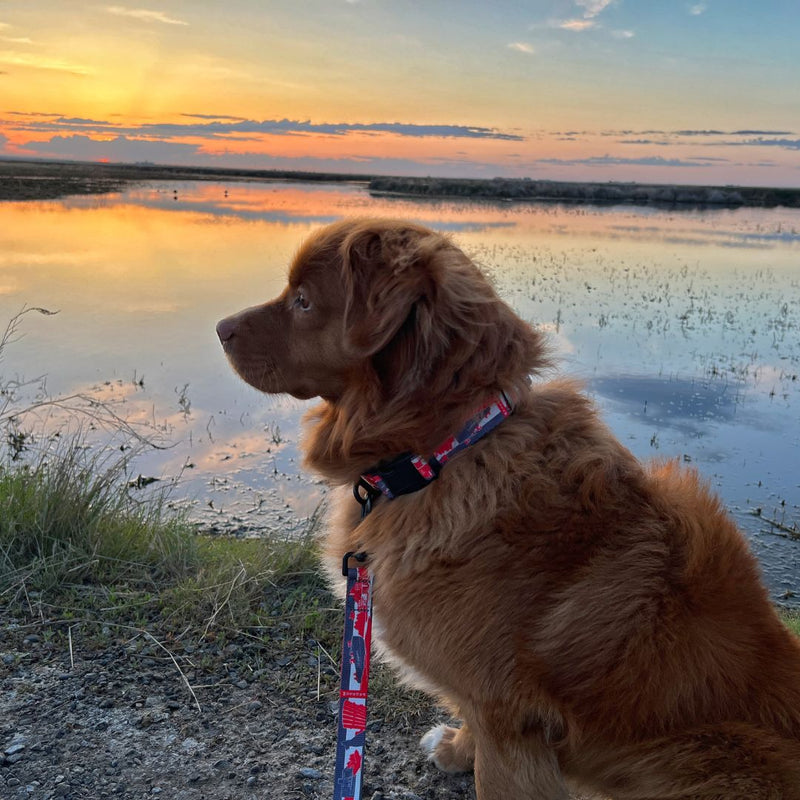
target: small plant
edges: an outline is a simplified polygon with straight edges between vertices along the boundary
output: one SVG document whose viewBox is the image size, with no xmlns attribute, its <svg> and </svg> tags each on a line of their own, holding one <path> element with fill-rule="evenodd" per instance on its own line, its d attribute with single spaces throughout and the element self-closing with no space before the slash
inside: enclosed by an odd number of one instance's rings
<svg viewBox="0 0 800 800">
<path fill-rule="evenodd" d="M 176 386 L 175 391 L 178 396 L 178 404 L 184 417 L 190 416 L 191 410 L 191 402 L 188 396 L 189 383 L 187 383 L 179 390 Z"/>
<path fill-rule="evenodd" d="M 22 455 L 28 448 L 32 440 L 31 434 L 25 432 L 16 427 L 16 422 L 15 418 L 9 418 L 6 433 L 6 442 L 9 452 L 12 461 L 18 461 Z"/>
<path fill-rule="evenodd" d="M 280 445 L 284 440 L 281 433 L 280 428 L 276 423 L 271 423 L 266 426 L 266 430 L 269 435 L 271 443 L 274 445 Z"/>
</svg>

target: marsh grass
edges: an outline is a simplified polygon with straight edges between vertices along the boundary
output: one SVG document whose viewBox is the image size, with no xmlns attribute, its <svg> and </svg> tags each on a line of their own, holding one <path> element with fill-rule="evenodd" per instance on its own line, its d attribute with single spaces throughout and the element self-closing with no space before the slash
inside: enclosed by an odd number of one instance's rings
<svg viewBox="0 0 800 800">
<path fill-rule="evenodd" d="M 800 637 L 800 610 L 796 609 L 785 609 L 781 611 L 781 616 L 784 622 L 791 631 L 796 635 Z"/>
<path fill-rule="evenodd" d="M 275 534 L 257 539 L 209 538 L 168 507 L 168 495 L 158 490 L 142 495 L 128 483 L 128 457 L 93 457 L 78 436 L 49 450 L 32 463 L 7 460 L 0 468 L 0 600 L 8 610 L 38 620 L 95 621 L 147 626 L 159 634 L 201 639 L 248 630 L 267 637 L 275 626 L 295 636 L 314 636 L 332 646 L 336 639 L 327 633 L 327 621 L 338 608 L 324 587 L 316 562 L 315 532 L 320 517 L 314 514 L 303 537 L 291 539 Z"/>
</svg>

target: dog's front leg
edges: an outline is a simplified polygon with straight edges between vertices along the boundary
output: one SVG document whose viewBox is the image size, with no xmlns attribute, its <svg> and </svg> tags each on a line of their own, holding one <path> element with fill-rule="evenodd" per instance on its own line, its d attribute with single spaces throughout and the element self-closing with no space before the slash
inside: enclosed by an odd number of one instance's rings
<svg viewBox="0 0 800 800">
<path fill-rule="evenodd" d="M 460 728 L 456 728 L 442 724 L 431 729 L 423 736 L 420 743 L 422 748 L 428 755 L 428 759 L 434 763 L 436 767 L 445 772 L 452 774 L 473 771 L 475 759 L 475 742 L 469 725 L 465 722 Z"/>
<path fill-rule="evenodd" d="M 563 778 L 555 752 L 546 743 L 543 736 L 529 737 L 519 741 L 505 741 L 476 732 L 475 777 L 477 800 L 568 800 L 569 793 Z"/>
</svg>

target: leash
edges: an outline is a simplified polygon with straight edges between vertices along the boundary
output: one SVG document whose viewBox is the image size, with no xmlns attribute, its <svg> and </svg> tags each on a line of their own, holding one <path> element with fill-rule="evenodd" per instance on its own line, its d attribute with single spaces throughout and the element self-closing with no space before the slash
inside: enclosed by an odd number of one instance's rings
<svg viewBox="0 0 800 800">
<path fill-rule="evenodd" d="M 363 753 L 365 741 L 372 619 L 372 584 L 369 569 L 363 565 L 367 557 L 366 553 L 347 553 L 343 559 L 342 572 L 347 578 L 340 692 L 339 697 L 338 731 L 334 778 L 334 800 L 360 800 L 363 781 Z M 350 566 L 351 560 L 358 562 L 359 566 Z M 368 513 L 362 508 L 362 518 Z"/>
<path fill-rule="evenodd" d="M 343 556 L 342 573 L 347 579 L 336 751 L 333 800 L 361 800 L 363 780 L 363 754 L 365 742 L 372 619 L 373 578 L 365 565 L 367 552 L 348 552 Z M 391 461 L 382 463 L 368 473 L 361 475 L 353 489 L 355 498 L 361 506 L 361 520 L 371 512 L 374 501 L 383 494 L 389 499 L 423 489 L 437 478 L 442 467 L 452 456 L 471 445 L 491 431 L 513 412 L 513 404 L 502 391 L 469 419 L 458 433 L 445 441 L 427 458 L 412 454 L 405 454 Z M 351 561 L 357 562 L 358 566 L 351 566 Z"/>
</svg>

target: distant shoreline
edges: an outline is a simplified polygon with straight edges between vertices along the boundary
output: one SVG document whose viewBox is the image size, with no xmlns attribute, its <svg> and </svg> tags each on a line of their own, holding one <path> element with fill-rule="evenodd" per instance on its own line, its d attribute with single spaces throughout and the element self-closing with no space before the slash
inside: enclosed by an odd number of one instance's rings
<svg viewBox="0 0 800 800">
<path fill-rule="evenodd" d="M 280 181 L 361 183 L 375 195 L 454 199 L 481 199 L 499 201 L 558 202 L 563 203 L 653 205 L 679 208 L 700 207 L 777 207 L 800 208 L 800 189 L 736 186 L 706 186 L 607 182 L 568 182 L 525 179 L 470 179 L 378 176 L 366 174 L 353 174 L 167 166 L 148 164 L 116 164 L 0 159 L 0 201 L 48 200 L 73 195 L 100 194 L 120 191 L 128 184 L 156 180 L 231 181 Z"/>
</svg>

